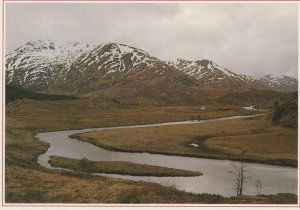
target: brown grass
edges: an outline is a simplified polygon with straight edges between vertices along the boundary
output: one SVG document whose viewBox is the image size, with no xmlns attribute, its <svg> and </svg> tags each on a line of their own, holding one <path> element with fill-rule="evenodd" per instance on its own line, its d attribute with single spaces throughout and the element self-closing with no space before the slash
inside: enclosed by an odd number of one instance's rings
<svg viewBox="0 0 300 210">
<path fill-rule="evenodd" d="M 273 195 L 269 195 L 251 196 L 240 196 L 232 197 L 229 201 L 228 203 L 239 204 L 264 204 L 268 203 L 273 204 L 296 204 L 297 202 L 297 195 L 288 193 L 278 193 L 280 194 Z"/>
<path fill-rule="evenodd" d="M 144 164 L 138 164 L 130 162 L 124 161 L 90 161 L 86 159 L 82 159 L 80 160 L 69 158 L 57 156 L 51 156 L 50 164 L 55 167 L 59 167 L 71 169 L 77 171 L 81 171 L 91 173 L 98 173 L 119 174 L 123 175 L 144 176 L 154 176 L 161 177 L 166 176 L 170 177 L 181 176 L 185 177 L 194 176 L 199 176 L 203 173 L 193 171 L 183 170 L 164 167 L 148 165 Z"/>
<path fill-rule="evenodd" d="M 116 129 L 78 134 L 72 136 L 84 141 L 87 141 L 98 146 L 113 150 L 159 153 L 178 155 L 215 158 L 227 159 L 243 159 L 247 161 L 286 165 L 285 164 L 297 166 L 297 130 L 277 127 L 271 127 L 271 123 L 266 123 L 264 117 L 259 117 L 254 119 L 240 119 L 210 122 L 203 124 L 162 126 L 158 127 Z M 194 148 L 189 144 L 196 143 L 200 147 Z M 246 141 L 247 137 L 249 139 L 257 138 L 257 141 Z M 247 136 L 244 141 L 237 140 Z M 241 155 L 246 149 L 246 154 Z M 231 142 L 230 139 L 237 139 Z"/>
<path fill-rule="evenodd" d="M 34 169 L 29 169 L 17 166 L 6 167 L 5 202 L 10 203 L 99 203 L 153 203 L 171 203 L 208 204 L 245 203 L 249 204 L 254 203 L 264 204 L 279 203 L 283 204 L 286 203 L 297 203 L 297 195 L 286 193 L 282 194 L 263 196 L 247 196 L 227 198 L 217 195 L 199 194 L 199 195 L 176 190 L 174 187 L 164 187 L 158 184 L 145 182 L 136 182 L 127 180 L 87 175 L 82 173 L 74 173 L 59 171 L 41 171 Z"/>
<path fill-rule="evenodd" d="M 198 116 L 203 119 L 239 115 L 252 114 L 253 112 L 245 110 L 240 107 L 207 105 L 205 110 L 200 110 L 201 106 L 147 106 L 143 107 L 131 106 L 122 106 L 103 99 L 91 98 L 84 98 L 82 99 L 59 101 L 41 101 L 25 99 L 26 100 L 19 100 L 11 103 L 6 106 L 6 126 L 11 129 L 15 128 L 39 131 L 50 130 L 59 130 L 111 126 L 145 124 L 163 122 L 189 120 L 192 118 L 196 119 Z"/>
<path fill-rule="evenodd" d="M 205 141 L 205 145 L 211 148 L 216 149 L 223 152 L 232 154 L 237 155 L 241 154 L 243 151 L 247 151 L 245 155 L 246 157 L 250 158 L 250 157 L 258 159 L 261 158 L 294 160 L 295 162 L 297 159 L 297 131 L 294 129 L 285 129 L 278 127 L 273 127 L 272 129 L 268 129 L 269 133 L 256 134 L 248 135 L 228 136 L 224 137 L 216 137 L 210 138 Z"/>
<path fill-rule="evenodd" d="M 48 148 L 48 144 L 37 139 L 31 131 L 24 130 L 18 129 L 6 129 L 5 151 L 6 151 L 5 157 L 5 161 L 6 165 L 16 165 L 14 164 L 25 166 L 31 168 L 39 167 L 39 166 L 36 161 L 37 161 L 37 157 L 38 155 L 46 152 Z"/>
<path fill-rule="evenodd" d="M 156 184 L 144 182 L 136 182 L 112 178 L 90 176 L 84 173 L 65 172 L 45 169 L 38 165 L 36 161 L 38 154 L 44 153 L 48 149 L 48 145 L 35 137 L 36 133 L 44 131 L 63 130 L 81 128 L 149 123 L 169 121 L 188 120 L 199 115 L 203 118 L 248 114 L 243 110 L 237 107 L 228 107 L 206 106 L 206 111 L 201 111 L 198 106 L 146 107 L 129 107 L 116 105 L 104 99 L 86 99 L 59 101 L 48 101 L 20 100 L 10 103 L 6 107 L 6 115 L 5 164 L 5 201 L 9 203 L 200 203 L 228 203 L 232 200 L 213 195 L 197 195 L 177 190 L 173 187 L 166 187 Z M 295 195 L 287 195 L 286 199 L 280 201 L 294 203 L 289 199 Z M 277 202 L 274 195 L 275 200 L 264 200 L 265 204 Z M 249 199 L 247 203 L 256 203 L 254 199 Z M 261 126 L 257 126 L 258 131 Z"/>
<path fill-rule="evenodd" d="M 224 199 L 220 196 L 210 195 L 197 195 L 190 193 L 179 191 L 172 187 L 164 187 L 158 184 L 143 182 L 137 182 L 120 179 L 87 175 L 82 173 L 74 174 L 76 173 L 53 171 L 38 171 L 34 169 L 28 169 L 16 166 L 6 167 L 7 180 L 6 189 L 6 202 L 20 203 L 78 203 L 222 203 Z"/>
</svg>

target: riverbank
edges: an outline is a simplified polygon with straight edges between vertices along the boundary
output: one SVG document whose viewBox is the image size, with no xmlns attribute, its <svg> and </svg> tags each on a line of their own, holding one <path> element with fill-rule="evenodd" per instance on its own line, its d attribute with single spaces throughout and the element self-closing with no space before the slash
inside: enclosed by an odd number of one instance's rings
<svg viewBox="0 0 300 210">
<path fill-rule="evenodd" d="M 189 193 L 178 190 L 172 186 L 166 187 L 154 183 L 144 182 L 138 182 L 120 179 L 105 177 L 95 176 L 84 173 L 78 173 L 54 170 L 39 170 L 26 168 L 18 166 L 10 166 L 6 168 L 5 202 L 10 203 L 71 203 L 84 204 L 88 203 L 99 204 L 107 203 L 122 204 L 126 203 L 137 204 L 153 204 L 197 204 L 200 206 L 204 204 L 297 204 L 297 195 L 288 193 L 282 193 L 274 195 L 246 196 L 242 196 L 229 198 L 225 198 L 219 195 Z"/>
<path fill-rule="evenodd" d="M 244 157 L 239 156 L 235 157 L 221 156 L 208 155 L 194 154 L 170 152 L 164 151 L 165 152 L 159 151 L 152 151 L 148 149 L 142 150 L 137 150 L 123 149 L 112 147 L 98 143 L 93 143 L 95 139 L 82 136 L 78 135 L 79 134 L 69 135 L 70 138 L 74 138 L 80 141 L 90 143 L 98 147 L 102 148 L 106 150 L 119 152 L 136 153 L 144 153 L 155 154 L 171 156 L 188 157 L 202 158 L 218 160 L 225 160 L 240 161 L 250 163 L 256 163 L 272 165 L 295 167 L 296 169 L 297 165 L 296 161 L 285 160 L 279 159 L 281 160 L 262 160 L 248 159 Z"/>
<path fill-rule="evenodd" d="M 49 162 L 52 167 L 57 167 L 69 169 L 76 171 L 91 173 L 96 173 L 115 174 L 137 176 L 144 176 L 167 177 L 186 177 L 199 176 L 204 175 L 200 172 L 192 171 L 176 169 L 172 168 L 148 165 L 144 164 L 138 164 L 126 161 L 91 161 L 83 157 L 81 160 L 76 159 L 57 156 L 51 156 Z"/>
<path fill-rule="evenodd" d="M 29 167 L 39 168 L 40 166 L 36 163 L 38 155 L 46 152 L 49 146 L 35 137 L 36 133 L 55 131 L 89 128 L 118 126 L 157 123 L 188 120 L 198 117 L 203 118 L 211 118 L 250 114 L 253 112 L 245 110 L 242 107 L 207 105 L 205 110 L 201 110 L 200 106 L 148 106 L 144 107 L 130 106 L 121 106 L 105 99 L 99 98 L 81 98 L 74 100 L 44 101 L 25 99 L 12 102 L 6 105 L 5 131 L 6 135 L 5 143 L 6 151 L 5 158 L 6 164 L 19 165 Z"/>
<path fill-rule="evenodd" d="M 196 106 L 150 107 L 120 107 L 101 99 L 82 99 L 63 101 L 35 101 L 26 99 L 10 103 L 6 106 L 5 133 L 5 200 L 6 204 L 15 203 L 128 203 L 148 203 L 153 204 L 170 203 L 213 204 L 240 203 L 245 201 L 231 200 L 218 195 L 198 195 L 177 190 L 173 186 L 165 187 L 158 184 L 143 182 L 138 182 L 106 177 L 93 176 L 83 173 L 45 169 L 37 163 L 37 157 L 48 150 L 49 145 L 35 137 L 37 133 L 42 132 L 86 128 L 155 123 L 161 122 L 187 120 L 197 117 L 210 118 L 249 114 L 237 107 L 223 106 L 207 106 L 205 111 L 201 110 Z M 254 197 L 245 202 L 250 203 L 262 203 L 269 204 L 276 203 L 297 203 L 297 195 L 287 193 L 287 197 L 272 195 L 273 199 L 265 199 L 261 202 Z"/>
<path fill-rule="evenodd" d="M 263 116 L 244 119 L 235 119 L 223 121 L 212 121 L 201 124 L 181 125 L 155 126 L 143 128 L 124 128 L 90 132 L 79 134 L 74 134 L 69 137 L 91 143 L 102 148 L 113 151 L 128 152 L 145 152 L 155 154 L 173 155 L 191 157 L 218 159 L 225 159 L 248 162 L 297 167 L 297 129 L 284 128 L 267 123 Z"/>
</svg>

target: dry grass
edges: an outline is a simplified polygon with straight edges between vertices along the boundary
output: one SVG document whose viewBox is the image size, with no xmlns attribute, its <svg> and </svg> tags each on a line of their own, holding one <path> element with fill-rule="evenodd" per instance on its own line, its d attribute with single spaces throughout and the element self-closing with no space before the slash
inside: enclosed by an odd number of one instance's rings
<svg viewBox="0 0 300 210">
<path fill-rule="evenodd" d="M 133 151 L 158 153 L 215 158 L 243 159 L 249 161 L 279 164 L 297 165 L 297 130 L 277 127 L 271 127 L 271 123 L 266 123 L 264 117 L 260 117 L 253 119 L 240 119 L 210 122 L 203 124 L 162 126 L 158 127 L 113 129 L 99 132 L 93 132 L 78 134 L 72 136 L 84 141 L 87 141 L 101 147 L 113 150 Z M 200 145 L 197 148 L 190 146 L 191 142 Z M 238 140 L 242 138 L 246 139 L 243 142 Z M 246 154 L 241 155 L 245 150 L 247 150 Z M 256 141 L 249 141 L 255 137 Z M 236 139 L 233 141 L 229 140 Z"/>
<path fill-rule="evenodd" d="M 213 106 L 215 105 L 205 106 L 207 110 L 200 110 L 201 106 L 147 106 L 143 107 L 131 106 L 122 106 L 103 99 L 91 98 L 83 98 L 83 99 L 60 101 L 41 101 L 25 99 L 26 100 L 19 100 L 11 103 L 6 106 L 6 126 L 10 128 L 26 129 L 38 131 L 49 130 L 76 129 L 81 128 L 98 127 L 122 125 L 126 125 L 145 124 L 161 122 L 176 121 L 189 120 L 192 118 L 196 119 L 198 116 L 202 119 L 229 116 L 250 114 L 254 112 L 244 110 L 240 107 L 226 106 Z"/>
<path fill-rule="evenodd" d="M 40 171 L 33 169 L 28 169 L 17 166 L 6 167 L 6 175 L 7 181 L 5 187 L 5 201 L 8 203 L 99 203 L 160 203 L 174 203 L 204 204 L 249 203 L 247 204 L 256 203 L 262 204 L 279 203 L 297 203 L 297 196 L 293 194 L 283 194 L 264 196 L 248 196 L 228 198 L 224 198 L 218 195 L 201 194 L 199 195 L 176 190 L 174 187 L 164 187 L 158 184 L 145 182 L 137 182 L 119 179 L 115 179 L 106 177 L 91 176 L 86 174 L 54 171 Z"/>
<path fill-rule="evenodd" d="M 37 156 L 47 151 L 48 147 L 48 144 L 37 139 L 31 131 L 24 130 L 18 129 L 6 129 L 6 134 L 5 149 L 6 153 L 5 156 L 5 160 L 6 166 L 9 165 L 16 165 L 14 164 L 25 166 L 30 168 L 34 168 L 39 166 L 36 161 L 37 161 Z"/>
<path fill-rule="evenodd" d="M 71 100 L 47 101 L 31 100 L 27 99 L 14 101 L 6 105 L 6 160 L 7 164 L 15 164 L 28 167 L 38 167 L 35 160 L 37 155 L 47 150 L 47 144 L 35 138 L 35 134 L 39 132 L 48 131 L 74 129 L 82 128 L 111 126 L 124 125 L 142 124 L 171 121 L 188 120 L 199 116 L 202 118 L 208 118 L 222 116 L 229 116 L 241 114 L 248 114 L 251 113 L 237 107 L 226 106 L 222 107 L 214 106 L 207 106 L 205 111 L 201 110 L 199 106 L 172 106 L 168 107 L 158 106 L 136 107 L 126 107 L 115 104 L 108 100 L 99 98 L 84 98 L 82 99 Z"/>
<path fill-rule="evenodd" d="M 81 171 L 91 173 L 98 173 L 119 174 L 123 175 L 144 176 L 154 176 L 161 177 L 166 176 L 170 177 L 179 176 L 187 177 L 192 176 L 199 176 L 203 173 L 197 172 L 170 168 L 143 164 L 136 164 L 131 162 L 121 161 L 90 161 L 86 159 L 77 160 L 77 159 L 68 158 L 56 156 L 51 156 L 50 164 L 55 167 L 59 167 L 71 169 L 77 171 Z"/>
<path fill-rule="evenodd" d="M 297 130 L 293 129 L 285 129 L 278 127 L 274 127 L 274 128 L 266 130 L 268 132 L 262 134 L 242 135 L 235 136 L 217 137 L 210 138 L 205 141 L 205 145 L 211 148 L 227 153 L 237 155 L 241 154 L 244 150 L 246 152 L 245 156 L 249 158 L 254 158 L 258 159 L 261 158 L 278 159 L 297 160 Z"/>
<path fill-rule="evenodd" d="M 35 136 L 36 132 L 81 128 L 148 123 L 169 121 L 186 120 L 199 115 L 203 118 L 248 114 L 247 112 L 236 107 L 227 107 L 207 106 L 207 110 L 203 112 L 197 106 L 149 107 L 126 107 L 113 104 L 109 101 L 102 99 L 81 99 L 77 100 L 57 101 L 39 101 L 29 100 L 17 101 L 10 103 L 6 106 L 6 138 L 5 142 L 6 146 L 5 189 L 5 200 L 9 203 L 226 203 L 231 202 L 231 199 L 225 199 L 220 196 L 203 194 L 197 195 L 176 190 L 174 187 L 166 187 L 156 184 L 144 182 L 136 182 L 111 178 L 90 176 L 84 173 L 75 173 L 44 169 L 36 163 L 37 155 L 46 151 L 48 147 L 46 143 L 39 141 Z M 293 203 L 289 198 L 295 195 L 287 195 L 286 201 Z M 272 203 L 277 201 L 276 200 L 265 200 L 264 203 Z M 248 203 L 255 203 L 254 199 L 248 201 Z M 259 124 L 256 129 L 260 129 Z"/>
<path fill-rule="evenodd" d="M 269 195 L 251 196 L 242 196 L 232 197 L 229 201 L 229 203 L 238 204 L 267 204 L 265 203 L 274 204 L 297 204 L 297 195 L 288 193 L 278 193 L 280 194 L 273 195 Z"/>
<path fill-rule="evenodd" d="M 6 189 L 6 202 L 11 202 L 16 203 L 20 202 L 31 203 L 101 203 L 165 203 L 210 203 L 215 202 L 220 203 L 224 199 L 220 196 L 203 196 L 176 190 L 171 187 L 164 187 L 158 184 L 143 182 L 137 182 L 105 177 L 91 176 L 81 173 L 77 174 L 66 172 L 44 171 L 39 171 L 15 166 L 15 167 L 6 167 L 7 180 Z"/>
</svg>

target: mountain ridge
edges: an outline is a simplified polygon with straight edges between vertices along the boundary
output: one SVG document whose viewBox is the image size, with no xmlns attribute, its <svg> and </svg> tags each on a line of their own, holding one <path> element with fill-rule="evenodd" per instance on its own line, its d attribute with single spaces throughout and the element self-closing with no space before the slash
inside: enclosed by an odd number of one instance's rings
<svg viewBox="0 0 300 210">
<path fill-rule="evenodd" d="M 271 89 L 267 84 L 246 75 L 240 75 L 220 66 L 212 61 L 206 59 L 194 61 L 179 59 L 174 63 L 161 60 L 140 49 L 123 44 L 110 42 L 97 45 L 91 45 L 74 42 L 70 42 L 63 45 L 57 45 L 53 42 L 49 40 L 37 40 L 39 41 L 29 42 L 6 55 L 6 83 L 39 92 L 47 93 L 110 97 L 130 103 L 135 100 L 155 103 L 162 104 L 170 102 L 180 102 L 187 101 L 187 103 L 193 102 L 202 103 L 208 98 L 221 96 L 225 91 L 240 88 Z"/>
<path fill-rule="evenodd" d="M 276 76 L 272 76 L 271 74 L 267 74 L 260 79 L 260 82 L 270 87 L 275 90 L 280 91 L 288 91 L 288 92 L 292 91 L 296 91 L 298 88 L 298 81 L 296 78 L 284 75 Z"/>
<path fill-rule="evenodd" d="M 207 59 L 197 60 L 194 61 L 181 59 L 178 59 L 174 62 L 169 62 L 169 64 L 189 75 L 194 78 L 200 81 L 205 85 L 209 85 L 216 88 L 231 88 L 243 86 L 244 87 L 251 87 L 262 88 L 265 86 L 262 84 L 260 82 L 252 77 L 247 75 L 238 74 L 231 71 L 219 65 L 214 62 Z"/>
</svg>

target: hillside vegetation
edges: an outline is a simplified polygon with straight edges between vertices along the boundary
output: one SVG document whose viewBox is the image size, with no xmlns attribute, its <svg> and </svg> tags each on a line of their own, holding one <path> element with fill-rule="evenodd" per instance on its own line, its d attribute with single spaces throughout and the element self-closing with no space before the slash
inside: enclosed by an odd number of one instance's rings
<svg viewBox="0 0 300 210">
<path fill-rule="evenodd" d="M 285 127 L 297 128 L 298 124 L 298 91 L 283 97 L 280 99 L 274 102 L 274 106 L 272 114 L 272 121 L 273 123 L 281 125 Z"/>
<path fill-rule="evenodd" d="M 229 91 L 223 96 L 217 99 L 217 102 L 220 104 L 242 105 L 244 106 L 255 105 L 263 105 L 269 102 L 271 102 L 277 99 L 278 98 L 283 96 L 283 94 L 282 93 L 271 90 L 257 89 L 242 89 L 238 90 L 235 90 Z"/>
<path fill-rule="evenodd" d="M 6 104 L 13 101 L 20 99 L 29 98 L 27 99 L 42 100 L 63 100 L 72 99 L 76 99 L 79 97 L 68 95 L 55 95 L 47 94 L 37 93 L 21 88 L 6 84 L 5 88 L 5 102 Z"/>
</svg>

